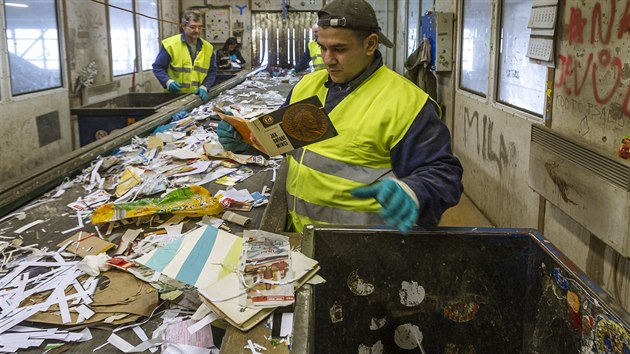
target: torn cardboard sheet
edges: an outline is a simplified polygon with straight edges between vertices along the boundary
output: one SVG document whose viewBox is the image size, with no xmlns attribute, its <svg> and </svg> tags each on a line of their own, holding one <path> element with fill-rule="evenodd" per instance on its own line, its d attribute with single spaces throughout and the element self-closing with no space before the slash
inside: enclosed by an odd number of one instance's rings
<svg viewBox="0 0 630 354">
<path fill-rule="evenodd" d="M 207 287 L 199 290 L 203 302 L 207 306 L 216 314 L 223 318 L 235 327 L 243 331 L 250 329 L 269 315 L 276 308 L 254 308 L 244 307 L 240 305 L 240 297 L 245 296 L 245 292 L 240 290 L 240 286 L 242 279 L 239 274 L 233 272 Z M 301 286 L 319 270 L 318 262 L 296 251 L 291 251 L 291 255 L 294 289 L 298 289 Z"/>
<path fill-rule="evenodd" d="M 61 247 L 65 247 L 66 251 L 76 254 L 83 258 L 88 255 L 97 255 L 106 252 L 115 246 L 114 244 L 100 238 L 95 234 L 91 234 L 82 231 L 63 241 L 56 246 Z"/>
<path fill-rule="evenodd" d="M 80 323 L 93 323 L 102 321 L 115 314 L 121 314 L 126 316 L 111 322 L 115 324 L 128 323 L 136 320 L 141 316 L 149 316 L 157 305 L 159 300 L 157 291 L 147 283 L 140 280 L 127 272 L 115 270 L 111 270 L 101 274 L 96 285 L 93 300 L 89 307 L 96 314 Z M 51 304 L 47 311 L 36 313 L 29 318 L 30 321 L 56 324 L 60 324 L 60 309 L 58 304 Z M 31 296 L 28 303 L 44 303 L 46 296 Z M 79 312 L 71 311 L 69 324 L 76 324 L 80 316 Z M 66 296 L 71 296 L 77 292 L 74 287 L 66 288 Z"/>
</svg>

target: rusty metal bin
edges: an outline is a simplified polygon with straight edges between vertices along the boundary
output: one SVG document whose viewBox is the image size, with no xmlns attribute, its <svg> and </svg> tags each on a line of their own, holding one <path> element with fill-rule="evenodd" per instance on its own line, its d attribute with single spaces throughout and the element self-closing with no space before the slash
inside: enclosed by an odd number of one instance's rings
<svg viewBox="0 0 630 354">
<path fill-rule="evenodd" d="M 114 130 L 123 128 L 151 115 L 157 112 L 159 108 L 168 104 L 181 97 L 186 94 L 180 93 L 173 94 L 169 93 L 129 93 L 112 99 L 71 109 L 71 114 L 77 115 L 78 119 L 80 145 L 83 146 L 108 135 Z"/>
<path fill-rule="evenodd" d="M 300 288 L 296 304 L 292 353 L 614 353 L 630 353 L 630 315 L 614 303 L 610 297 L 538 233 L 529 229 L 493 229 L 441 228 L 434 231 L 415 231 L 405 236 L 391 229 L 320 227 L 306 230 L 303 242 L 303 253 L 319 261 L 321 269 L 318 273 L 326 283 Z"/>
</svg>

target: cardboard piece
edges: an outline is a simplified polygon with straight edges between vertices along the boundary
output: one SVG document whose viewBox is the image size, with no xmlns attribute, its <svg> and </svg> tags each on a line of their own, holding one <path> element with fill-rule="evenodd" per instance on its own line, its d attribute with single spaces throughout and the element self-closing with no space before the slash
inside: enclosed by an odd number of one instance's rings
<svg viewBox="0 0 630 354">
<path fill-rule="evenodd" d="M 83 258 L 88 255 L 97 255 L 107 251 L 116 245 L 100 238 L 96 235 L 81 231 L 58 244 L 57 247 L 62 247 L 70 242 L 71 244 L 66 249 L 66 251 L 76 254 Z"/>
<path fill-rule="evenodd" d="M 256 308 L 244 307 L 239 304 L 240 292 L 240 277 L 235 273 L 231 273 L 215 283 L 205 288 L 200 289 L 201 299 L 214 313 L 223 318 L 229 323 L 240 330 L 247 331 L 263 320 L 276 309 L 274 308 Z M 297 280 L 293 283 L 295 291 L 300 287 L 320 269 L 318 262 L 306 256 L 299 252 L 291 251 L 293 273 Z"/>
<path fill-rule="evenodd" d="M 327 139 L 338 135 L 330 119 L 323 109 L 320 101 L 317 95 L 249 120 L 217 112 L 220 117 L 234 127 L 239 133 L 245 142 L 269 156 L 274 156 L 286 153 L 303 146 Z"/>
<path fill-rule="evenodd" d="M 93 296 L 93 301 L 89 306 L 91 310 L 95 312 L 93 316 L 79 323 L 84 324 L 100 322 L 115 314 L 127 314 L 127 316 L 111 322 L 115 324 L 119 324 L 132 322 L 143 316 L 149 316 L 158 304 L 158 291 L 149 284 L 138 279 L 130 273 L 116 270 L 111 270 L 101 274 L 98 285 Z M 28 319 L 29 321 L 54 324 L 62 324 L 60 316 L 59 306 L 54 304 L 47 311 L 36 313 Z M 48 294 L 42 293 L 32 296 L 26 300 L 30 305 L 44 302 Z M 71 321 L 65 325 L 77 324 L 79 314 L 71 309 Z M 74 287 L 70 286 L 65 291 L 66 295 L 70 295 L 76 292 Z"/>
</svg>

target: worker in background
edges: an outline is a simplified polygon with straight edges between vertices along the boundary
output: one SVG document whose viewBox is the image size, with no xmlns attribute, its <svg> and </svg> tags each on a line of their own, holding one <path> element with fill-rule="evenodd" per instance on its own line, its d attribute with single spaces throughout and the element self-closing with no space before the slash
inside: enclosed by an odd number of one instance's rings
<svg viewBox="0 0 630 354">
<path fill-rule="evenodd" d="M 380 31 L 374 9 L 364 0 L 335 0 L 325 5 L 318 13 L 318 40 L 327 69 L 305 75 L 289 93 L 288 100 L 291 104 L 317 94 L 339 135 L 295 150 L 288 157 L 288 173 L 286 185 L 290 221 L 296 231 L 301 231 L 306 224 L 359 224 L 363 225 L 388 224 L 405 232 L 415 224 L 425 227 L 436 226 L 445 210 L 457 204 L 463 191 L 461 180 L 463 169 L 458 159 L 452 154 L 448 129 L 441 120 L 437 105 L 426 93 L 409 81 L 385 66 L 378 46 L 379 42 L 390 48 L 394 45 Z M 218 129 L 219 140 L 227 148 L 241 149 L 247 147 L 229 124 L 221 122 Z"/>
<path fill-rule="evenodd" d="M 312 64 L 313 71 L 325 69 L 325 65 L 321 55 L 321 51 L 318 42 L 317 44 L 318 25 L 316 24 L 312 26 L 313 37 L 315 37 L 307 44 L 307 48 L 298 62 L 290 72 L 291 75 L 294 75 L 300 72 L 309 68 L 309 64 L 313 63 Z"/>
<path fill-rule="evenodd" d="M 216 60 L 213 54 L 213 46 L 208 42 L 200 37 L 203 29 L 202 14 L 195 10 L 186 10 L 182 17 L 182 33 L 167 38 L 162 41 L 162 45 L 153 65 L 153 73 L 167 91 L 172 93 L 183 92 L 195 92 L 204 102 L 208 97 L 208 90 L 215 81 L 217 72 Z"/>
<path fill-rule="evenodd" d="M 229 37 L 226 41 L 222 49 L 219 49 L 216 54 L 219 69 L 239 69 L 243 67 L 246 62 L 242 56 L 240 52 L 240 45 L 234 37 Z"/>
</svg>

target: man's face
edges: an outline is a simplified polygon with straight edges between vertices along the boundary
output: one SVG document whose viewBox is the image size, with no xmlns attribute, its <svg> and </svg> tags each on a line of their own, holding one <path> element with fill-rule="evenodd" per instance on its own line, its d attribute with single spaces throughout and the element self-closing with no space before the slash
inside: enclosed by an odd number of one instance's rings
<svg viewBox="0 0 630 354">
<path fill-rule="evenodd" d="M 202 30 L 203 28 L 203 24 L 201 19 L 197 20 L 192 20 L 192 19 L 188 21 L 188 22 L 184 27 L 184 33 L 186 38 L 188 42 L 196 42 L 197 40 L 201 35 Z"/>
<path fill-rule="evenodd" d="M 343 28 L 331 27 L 320 27 L 318 31 L 318 37 L 317 41 L 321 48 L 321 54 L 330 76 L 333 82 L 338 83 L 345 83 L 350 81 L 360 75 L 369 65 L 372 59 L 378 42 L 374 42 L 375 34 L 367 37 L 363 40 L 359 40 L 351 30 Z"/>
</svg>

